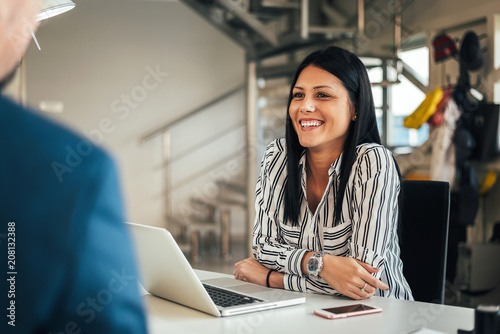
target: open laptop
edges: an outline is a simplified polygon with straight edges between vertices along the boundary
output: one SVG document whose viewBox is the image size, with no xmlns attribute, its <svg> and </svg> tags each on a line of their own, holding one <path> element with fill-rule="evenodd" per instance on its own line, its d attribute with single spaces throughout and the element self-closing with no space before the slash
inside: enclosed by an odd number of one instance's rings
<svg viewBox="0 0 500 334">
<path fill-rule="evenodd" d="M 200 281 L 171 234 L 166 229 L 131 223 L 127 224 L 134 240 L 137 253 L 137 258 L 141 272 L 141 284 L 151 294 L 218 317 L 235 315 L 300 304 L 305 302 L 304 294 L 277 289 L 272 289 L 226 277 L 211 279 Z"/>
</svg>

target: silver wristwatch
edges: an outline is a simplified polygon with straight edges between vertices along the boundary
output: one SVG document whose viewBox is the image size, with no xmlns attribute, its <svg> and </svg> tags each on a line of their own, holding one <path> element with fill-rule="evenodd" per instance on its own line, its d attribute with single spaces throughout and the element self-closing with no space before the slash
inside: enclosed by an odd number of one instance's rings
<svg viewBox="0 0 500 334">
<path fill-rule="evenodd" d="M 308 275 L 310 276 L 314 276 L 318 277 L 320 273 L 323 268 L 323 257 L 326 253 L 327 252 L 321 251 L 316 253 L 310 257 L 307 263 L 307 267 Z"/>
</svg>

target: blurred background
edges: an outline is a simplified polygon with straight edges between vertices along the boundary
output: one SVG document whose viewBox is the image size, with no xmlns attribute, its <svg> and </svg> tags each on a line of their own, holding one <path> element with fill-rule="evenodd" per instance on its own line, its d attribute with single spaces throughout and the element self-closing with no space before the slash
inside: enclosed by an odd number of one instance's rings
<svg viewBox="0 0 500 334">
<path fill-rule="evenodd" d="M 450 222 L 451 248 L 455 255 L 449 259 L 447 304 L 474 306 L 481 302 L 500 302 L 500 247 L 498 237 L 500 186 L 495 180 L 499 168 L 498 105 L 500 101 L 500 7 L 499 0 L 419 0 L 362 0 L 356 1 L 320 0 L 74 0 L 76 7 L 68 13 L 43 21 L 37 33 L 41 51 L 32 43 L 15 80 L 9 88 L 9 94 L 108 149 L 119 164 L 129 221 L 163 227 L 170 230 L 195 268 L 232 273 L 233 263 L 249 255 L 250 235 L 254 217 L 253 196 L 261 158 L 266 145 L 275 138 L 284 137 L 284 124 L 290 80 L 299 62 L 311 51 L 330 45 L 337 45 L 350 50 L 360 57 L 369 71 L 383 143 L 398 157 L 405 179 L 432 179 L 432 159 L 426 147 L 432 144 L 432 126 L 423 121 L 417 128 L 404 127 L 404 119 L 415 111 L 434 89 L 460 86 L 467 77 L 465 113 L 470 116 L 474 144 L 466 156 L 467 166 L 473 167 L 474 175 L 466 180 L 462 174 L 452 180 L 452 190 L 459 195 L 465 181 L 473 185 L 468 221 Z M 480 65 L 461 73 L 459 58 L 467 50 L 480 55 Z M 465 49 L 464 36 L 471 30 L 479 43 Z M 447 49 L 443 57 L 435 53 L 442 49 L 438 36 L 446 36 Z M 454 204 L 455 217 L 463 215 Z M 485 114 L 482 105 L 489 105 Z M 486 130 L 485 123 L 494 125 Z"/>
</svg>

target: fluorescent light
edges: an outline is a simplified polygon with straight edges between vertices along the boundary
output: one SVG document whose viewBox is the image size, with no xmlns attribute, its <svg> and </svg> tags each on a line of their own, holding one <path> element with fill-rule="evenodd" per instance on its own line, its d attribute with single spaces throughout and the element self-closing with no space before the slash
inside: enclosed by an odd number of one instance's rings
<svg viewBox="0 0 500 334">
<path fill-rule="evenodd" d="M 63 112 L 64 110 L 64 103 L 61 101 L 40 101 L 39 105 L 39 109 L 46 112 L 59 114 Z"/>
<path fill-rule="evenodd" d="M 68 11 L 74 8 L 76 4 L 69 0 L 39 0 L 40 11 L 36 18 L 36 21 L 39 21 L 50 18 Z M 37 46 L 39 50 L 41 50 L 40 46 L 34 34 L 33 30 L 31 30 L 31 35 Z"/>
<path fill-rule="evenodd" d="M 40 11 L 36 19 L 38 21 L 44 20 L 63 13 L 68 11 L 74 8 L 76 4 L 69 0 L 40 0 Z"/>
</svg>

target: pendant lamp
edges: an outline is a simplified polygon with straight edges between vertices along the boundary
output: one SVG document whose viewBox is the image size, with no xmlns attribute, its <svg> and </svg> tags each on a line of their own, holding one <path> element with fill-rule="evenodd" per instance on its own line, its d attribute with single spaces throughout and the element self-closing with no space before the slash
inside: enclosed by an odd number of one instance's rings
<svg viewBox="0 0 500 334">
<path fill-rule="evenodd" d="M 36 19 L 38 21 L 44 20 L 63 13 L 72 9 L 75 7 L 75 3 L 70 0 L 40 0 L 40 11 Z"/>
<path fill-rule="evenodd" d="M 63 13 L 68 11 L 74 8 L 76 4 L 69 0 L 39 0 L 40 10 L 39 14 L 37 14 L 36 20 L 39 21 L 47 19 Z M 32 37 L 35 42 L 38 49 L 41 50 L 41 48 L 35 35 L 33 30 L 31 30 Z"/>
</svg>

